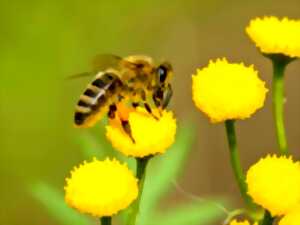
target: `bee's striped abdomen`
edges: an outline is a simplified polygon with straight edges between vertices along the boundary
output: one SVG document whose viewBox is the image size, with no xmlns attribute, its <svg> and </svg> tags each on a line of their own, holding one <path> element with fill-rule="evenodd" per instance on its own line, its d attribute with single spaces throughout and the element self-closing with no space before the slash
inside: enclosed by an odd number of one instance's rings
<svg viewBox="0 0 300 225">
<path fill-rule="evenodd" d="M 112 73 L 102 73 L 97 75 L 94 81 L 92 81 L 82 95 L 81 95 L 76 107 L 74 118 L 75 125 L 81 127 L 89 127 L 95 124 L 108 110 L 109 105 L 113 102 L 115 97 L 121 89 L 122 83 L 116 74 Z"/>
</svg>

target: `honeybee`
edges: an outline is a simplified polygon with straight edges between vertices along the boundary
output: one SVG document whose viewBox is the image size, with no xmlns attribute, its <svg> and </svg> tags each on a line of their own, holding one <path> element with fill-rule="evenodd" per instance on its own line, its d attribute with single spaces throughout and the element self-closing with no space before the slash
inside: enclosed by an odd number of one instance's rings
<svg viewBox="0 0 300 225">
<path fill-rule="evenodd" d="M 93 62 L 93 70 L 90 74 L 95 74 L 94 79 L 89 83 L 81 96 L 76 106 L 74 117 L 74 122 L 77 127 L 91 127 L 105 115 L 107 114 L 109 118 L 114 119 L 116 114 L 118 103 L 123 102 L 128 103 L 133 107 L 139 106 L 143 107 L 156 118 L 151 111 L 153 107 L 160 109 L 166 108 L 172 96 L 173 91 L 170 83 L 173 73 L 172 67 L 170 63 L 166 62 L 156 65 L 151 57 L 143 55 L 133 55 L 124 58 L 112 55 L 98 55 Z M 130 127 L 128 121 L 122 119 L 121 123 L 124 130 L 131 138 L 134 141 L 131 135 Z"/>
</svg>

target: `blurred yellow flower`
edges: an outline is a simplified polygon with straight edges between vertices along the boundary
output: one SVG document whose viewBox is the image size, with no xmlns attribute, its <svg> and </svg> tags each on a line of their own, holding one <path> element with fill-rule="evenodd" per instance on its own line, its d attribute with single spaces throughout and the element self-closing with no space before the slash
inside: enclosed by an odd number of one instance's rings
<svg viewBox="0 0 300 225">
<path fill-rule="evenodd" d="M 300 202 L 300 167 L 299 162 L 293 162 L 292 157 L 280 156 L 268 156 L 261 159 L 248 170 L 247 175 L 246 181 L 248 185 L 248 194 L 253 198 L 254 202 L 266 209 L 269 210 L 272 216 L 277 216 L 282 215 L 286 213 L 294 207 Z"/>
<path fill-rule="evenodd" d="M 296 207 L 288 213 L 280 220 L 279 225 L 299 225 L 300 223 L 300 206 L 298 206 Z"/>
<path fill-rule="evenodd" d="M 279 19 L 273 16 L 269 16 L 271 17 L 258 18 L 251 20 L 249 25 L 246 29 L 246 31 L 249 36 L 255 43 L 261 52 L 268 54 L 283 54 L 290 57 L 300 57 L 300 20 L 291 20 L 287 18 Z"/>
<path fill-rule="evenodd" d="M 245 220 L 242 221 L 238 221 L 234 219 L 234 220 L 231 221 L 229 225 L 250 225 L 249 221 Z"/>
<path fill-rule="evenodd" d="M 231 221 L 229 225 L 250 225 L 250 222 L 247 220 L 239 221 L 235 219 Z M 259 225 L 256 223 L 252 224 L 255 225 Z"/>
<path fill-rule="evenodd" d="M 173 143 L 175 139 L 176 129 L 176 121 L 174 117 L 172 112 L 165 111 L 164 110 L 160 116 L 158 112 L 154 111 L 155 115 L 157 115 L 158 119 L 155 119 L 152 115 L 148 113 L 142 108 L 139 107 L 134 111 L 129 112 L 128 119 L 131 130 L 132 136 L 135 141 L 135 143 L 131 140 L 128 134 L 124 132 L 120 121 L 117 116 L 114 120 L 110 120 L 109 124 L 106 128 L 106 135 L 112 144 L 115 149 L 119 151 L 128 156 L 143 157 L 160 153 L 164 153 Z"/>
<path fill-rule="evenodd" d="M 137 180 L 127 166 L 114 159 L 113 160 L 107 159 L 104 161 L 99 161 L 95 159 L 91 162 L 85 162 L 77 168 L 76 166 L 71 173 L 71 177 L 66 179 L 65 194 L 65 200 L 67 204 L 83 213 L 87 213 L 97 217 L 110 216 L 129 206 L 138 196 L 138 185 Z"/>
<path fill-rule="evenodd" d="M 192 75 L 192 85 L 193 99 L 196 106 L 210 118 L 211 122 L 221 122 L 232 119 L 244 119 L 250 117 L 255 111 L 263 106 L 268 89 L 265 88 L 265 83 L 259 79 L 257 71 L 254 70 L 253 66 L 246 67 L 243 63 L 238 64 L 236 63 L 230 63 L 225 59 L 218 59 L 214 62 L 210 61 L 208 66 L 202 69 L 198 69 L 196 75 Z"/>
</svg>

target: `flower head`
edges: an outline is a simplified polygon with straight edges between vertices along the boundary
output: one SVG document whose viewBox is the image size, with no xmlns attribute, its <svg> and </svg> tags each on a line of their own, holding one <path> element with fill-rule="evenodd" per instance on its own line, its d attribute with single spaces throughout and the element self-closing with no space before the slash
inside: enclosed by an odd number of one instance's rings
<svg viewBox="0 0 300 225">
<path fill-rule="evenodd" d="M 250 117 L 255 111 L 263 106 L 267 90 L 265 87 L 265 83 L 259 79 L 257 71 L 254 70 L 253 66 L 247 67 L 242 64 L 230 63 L 225 59 L 217 59 L 215 62 L 211 61 L 208 66 L 202 69 L 198 69 L 196 75 L 192 76 L 193 85 L 192 83 L 193 99 L 197 107 L 209 117 L 212 122 L 221 122 L 232 119 L 244 119 Z"/>
<path fill-rule="evenodd" d="M 300 20 L 291 20 L 287 18 L 279 19 L 276 17 L 272 16 L 270 17 L 258 18 L 251 20 L 249 25 L 246 29 L 246 31 L 249 36 L 255 43 L 261 52 L 268 54 L 283 54 L 290 57 L 300 57 Z"/>
<path fill-rule="evenodd" d="M 173 143 L 175 139 L 176 129 L 176 121 L 173 116 L 172 112 L 163 111 L 161 115 L 157 114 L 158 119 L 155 119 L 152 115 L 148 113 L 142 108 L 138 108 L 134 111 L 130 111 L 128 115 L 128 119 L 132 135 L 135 142 L 132 141 L 129 136 L 124 130 L 118 117 L 117 116 L 114 120 L 110 120 L 110 124 L 106 128 L 106 136 L 111 142 L 114 148 L 128 156 L 141 157 L 160 153 L 164 153 Z"/>
<path fill-rule="evenodd" d="M 239 221 L 235 219 L 233 220 L 228 224 L 231 225 L 250 225 L 250 222 L 247 220 Z M 257 223 L 255 223 L 252 225 L 257 225 Z"/>
<path fill-rule="evenodd" d="M 270 211 L 273 216 L 283 215 L 293 208 L 300 200 L 300 166 L 298 162 L 293 162 L 292 159 L 285 156 L 281 156 L 279 157 L 274 155 L 263 158 L 255 164 L 248 170 L 247 175 L 246 181 L 248 185 L 248 194 L 253 198 L 254 202 L 266 209 Z"/>
<path fill-rule="evenodd" d="M 298 206 L 296 207 L 288 213 L 280 220 L 279 225 L 299 225 L 300 223 L 300 206 Z"/>
<path fill-rule="evenodd" d="M 114 159 L 112 160 L 107 159 L 104 161 L 99 161 L 95 159 L 91 162 L 85 163 L 74 169 L 71 173 L 71 177 L 66 179 L 65 194 L 65 199 L 68 205 L 78 210 L 83 213 L 87 213 L 97 217 L 110 216 L 127 207 L 137 198 L 138 190 L 137 180 L 127 166 Z"/>
</svg>

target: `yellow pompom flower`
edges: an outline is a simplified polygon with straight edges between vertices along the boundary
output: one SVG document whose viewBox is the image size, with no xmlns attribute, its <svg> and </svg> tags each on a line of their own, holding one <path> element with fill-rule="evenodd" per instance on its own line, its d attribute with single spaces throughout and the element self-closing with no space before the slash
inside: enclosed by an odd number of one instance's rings
<svg viewBox="0 0 300 225">
<path fill-rule="evenodd" d="M 280 220 L 279 225 L 299 225 L 300 223 L 300 206 L 298 206 L 296 207 L 288 213 Z"/>
<path fill-rule="evenodd" d="M 300 57 L 300 20 L 291 20 L 287 18 L 279 19 L 273 16 L 269 16 L 271 17 L 258 18 L 251 20 L 249 25 L 246 29 L 246 31 L 249 36 L 255 43 L 261 52 L 268 54 L 283 54 L 290 57 Z"/>
<path fill-rule="evenodd" d="M 132 136 L 135 142 L 132 141 L 129 136 L 124 130 L 118 117 L 114 119 L 109 121 L 109 124 L 106 128 L 106 135 L 109 140 L 112 144 L 115 149 L 128 156 L 141 157 L 163 153 L 172 145 L 175 139 L 176 129 L 176 121 L 174 117 L 172 112 L 168 111 L 162 111 L 160 116 L 158 112 L 154 111 L 152 112 L 157 116 L 157 120 L 152 115 L 148 113 L 142 108 L 138 107 L 135 111 L 128 112 L 128 119 L 131 130 Z"/>
<path fill-rule="evenodd" d="M 286 213 L 294 207 L 300 202 L 300 166 L 298 162 L 293 162 L 292 157 L 280 156 L 268 156 L 261 159 L 248 170 L 247 174 L 246 181 L 248 185 L 248 194 L 252 197 L 254 202 L 266 209 L 269 210 L 272 216 L 278 216 L 282 215 Z"/>
<path fill-rule="evenodd" d="M 258 109 L 264 105 L 267 90 L 263 81 L 259 79 L 257 71 L 254 70 L 253 66 L 247 67 L 241 63 L 240 64 L 234 63 L 230 63 L 225 59 L 218 59 L 214 62 L 210 61 L 208 66 L 202 69 L 198 69 L 196 75 L 192 75 L 192 85 L 193 99 L 196 106 L 210 118 L 211 122 L 221 122 L 233 119 L 244 119 L 249 117 Z"/>
<path fill-rule="evenodd" d="M 95 159 L 91 162 L 85 162 L 77 168 L 76 166 L 71 173 L 71 177 L 66 179 L 65 194 L 65 201 L 69 206 L 78 210 L 83 213 L 86 213 L 96 217 L 112 216 L 121 210 L 126 208 L 138 197 L 138 182 L 133 173 L 129 170 L 127 166 L 114 159 L 113 160 L 107 159 L 101 162 Z"/>
<path fill-rule="evenodd" d="M 250 222 L 247 220 L 239 221 L 235 219 L 233 220 L 228 224 L 231 225 L 250 225 Z M 255 225 L 259 225 L 256 223 L 252 224 Z"/>
</svg>

